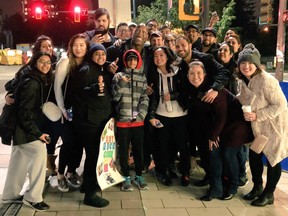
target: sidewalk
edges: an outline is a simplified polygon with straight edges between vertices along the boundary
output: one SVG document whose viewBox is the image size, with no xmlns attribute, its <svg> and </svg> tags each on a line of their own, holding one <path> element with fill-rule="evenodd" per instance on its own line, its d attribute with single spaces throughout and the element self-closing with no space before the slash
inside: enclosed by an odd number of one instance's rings
<svg viewBox="0 0 288 216">
<path fill-rule="evenodd" d="M 233 199 L 228 201 L 216 200 L 209 202 L 201 202 L 198 198 L 204 195 L 208 187 L 196 187 L 192 184 L 203 177 L 203 170 L 197 168 L 193 170 L 191 177 L 191 185 L 183 188 L 180 184 L 180 178 L 173 180 L 173 186 L 167 187 L 158 182 L 154 176 L 150 173 L 143 175 L 151 188 L 147 191 L 139 191 L 135 186 L 133 192 L 121 192 L 119 186 L 115 186 L 102 192 L 102 196 L 110 201 L 110 205 L 102 209 L 95 208 L 84 205 L 82 202 L 84 195 L 77 191 L 73 191 L 65 193 L 61 193 L 55 188 L 51 188 L 48 184 L 44 192 L 44 199 L 50 206 L 49 211 L 39 213 L 24 205 L 20 209 L 17 215 L 20 216 L 109 216 L 194 216 L 212 216 L 216 215 L 227 216 L 260 216 L 264 215 L 271 216 L 284 216 L 288 215 L 288 173 L 283 172 L 282 176 L 275 193 L 275 200 L 274 205 L 267 206 L 262 208 L 250 206 L 249 202 L 242 199 L 243 195 L 250 191 L 252 187 L 250 172 L 248 170 L 249 184 L 243 189 L 239 189 L 237 194 Z M 10 155 L 10 147 L 0 144 L 0 197 L 1 201 L 4 183 L 6 176 L 8 163 Z M 2 203 L 0 209 L 3 208 Z"/>
</svg>

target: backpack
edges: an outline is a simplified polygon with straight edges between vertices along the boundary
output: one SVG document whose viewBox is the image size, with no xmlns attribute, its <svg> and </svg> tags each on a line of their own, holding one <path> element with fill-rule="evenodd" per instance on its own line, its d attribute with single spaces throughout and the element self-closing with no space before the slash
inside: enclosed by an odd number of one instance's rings
<svg viewBox="0 0 288 216">
<path fill-rule="evenodd" d="M 18 121 L 18 104 L 16 99 L 13 104 L 9 105 L 5 103 L 3 107 L 2 112 L 0 116 L 0 136 L 2 140 L 2 144 L 9 145 L 11 145 L 12 138 Z M 20 79 L 14 78 L 6 83 L 5 85 L 5 89 L 11 94 L 12 94 L 14 99 L 15 99 L 19 89 L 21 85 L 22 86 L 24 82 L 20 81 Z"/>
<path fill-rule="evenodd" d="M 9 105 L 5 104 L 2 110 L 2 112 L 0 116 L 0 136 L 2 139 L 2 144 L 9 145 L 11 145 L 12 137 L 16 127 L 17 121 L 17 109 L 15 104 L 13 104 Z"/>
</svg>

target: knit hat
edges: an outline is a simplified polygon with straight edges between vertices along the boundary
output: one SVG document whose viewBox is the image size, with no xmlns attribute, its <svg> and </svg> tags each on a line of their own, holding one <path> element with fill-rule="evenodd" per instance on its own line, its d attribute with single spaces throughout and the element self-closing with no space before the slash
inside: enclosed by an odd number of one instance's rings
<svg viewBox="0 0 288 216">
<path fill-rule="evenodd" d="M 241 52 L 239 54 L 237 64 L 239 66 L 241 62 L 246 61 L 250 62 L 254 64 L 255 64 L 259 69 L 261 65 L 260 58 L 261 60 L 261 56 L 258 50 L 254 45 L 255 44 L 250 43 L 246 45 L 245 46 Z"/>
<path fill-rule="evenodd" d="M 105 48 L 102 44 L 94 43 L 90 46 L 89 53 L 88 54 L 89 58 L 91 58 L 94 52 L 98 50 L 103 50 L 106 54 L 106 49 Z"/>
</svg>

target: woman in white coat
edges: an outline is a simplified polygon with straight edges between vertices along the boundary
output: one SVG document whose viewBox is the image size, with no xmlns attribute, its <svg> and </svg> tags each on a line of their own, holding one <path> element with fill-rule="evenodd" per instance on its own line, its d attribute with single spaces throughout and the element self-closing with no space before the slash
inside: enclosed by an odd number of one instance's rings
<svg viewBox="0 0 288 216">
<path fill-rule="evenodd" d="M 251 105 L 251 112 L 245 112 L 244 115 L 246 121 L 251 121 L 251 124 L 255 139 L 253 143 L 259 147 L 265 146 L 256 153 L 250 149 L 249 156 L 249 160 L 252 176 L 252 180 L 254 184 L 252 191 L 244 196 L 244 199 L 249 200 L 254 200 L 250 205 L 257 206 L 263 206 L 274 203 L 274 193 L 277 184 L 281 176 L 281 161 L 288 156 L 288 114 L 287 101 L 281 89 L 278 81 L 271 75 L 261 69 L 260 58 L 260 54 L 253 44 L 247 44 L 239 55 L 238 61 L 239 77 L 242 80 L 240 88 L 239 87 L 240 92 L 237 96 L 242 105 Z M 268 159 L 267 164 L 268 168 L 267 175 L 267 182 L 263 191 L 263 182 L 262 178 L 263 168 L 262 155 L 264 154 Z"/>
</svg>

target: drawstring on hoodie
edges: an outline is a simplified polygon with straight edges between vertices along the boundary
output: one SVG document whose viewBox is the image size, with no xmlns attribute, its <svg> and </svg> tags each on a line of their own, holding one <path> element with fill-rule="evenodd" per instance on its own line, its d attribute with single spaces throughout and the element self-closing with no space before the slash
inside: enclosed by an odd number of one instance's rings
<svg viewBox="0 0 288 216">
<path fill-rule="evenodd" d="M 163 76 L 160 72 L 159 74 L 159 78 L 160 90 L 160 94 L 162 102 L 163 103 L 164 103 L 164 99 L 163 96 L 164 98 L 164 93 L 163 80 Z M 171 93 L 173 89 L 172 88 L 172 77 L 168 77 L 167 75 L 167 85 L 169 93 Z"/>
</svg>

